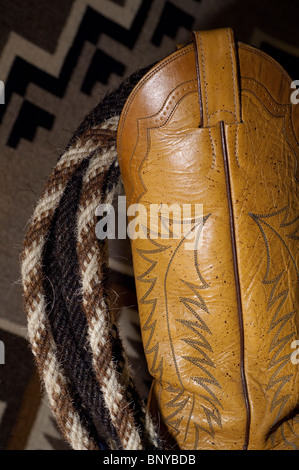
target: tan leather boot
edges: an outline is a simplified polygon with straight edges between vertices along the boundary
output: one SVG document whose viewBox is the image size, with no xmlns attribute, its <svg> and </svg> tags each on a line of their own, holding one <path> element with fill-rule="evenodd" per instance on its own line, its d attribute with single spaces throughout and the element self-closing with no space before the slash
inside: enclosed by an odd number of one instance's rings
<svg viewBox="0 0 299 470">
<path fill-rule="evenodd" d="M 118 153 L 128 206 L 139 202 L 150 212 L 150 204 L 158 204 L 158 208 L 187 204 L 204 206 L 202 216 L 189 216 L 190 231 L 175 239 L 177 217 L 170 218 L 170 237 L 164 239 L 163 210 L 160 214 L 159 238 L 154 237 L 152 227 L 144 224 L 147 237 L 131 240 L 142 333 L 149 370 L 154 378 L 150 396 L 150 407 L 180 449 L 299 449 L 299 366 L 296 362 L 296 342 L 299 338 L 299 247 L 299 168 L 298 164 L 299 106 L 291 103 L 291 80 L 281 66 L 263 52 L 242 43 L 235 44 L 230 28 L 194 33 L 194 40 L 157 64 L 136 86 L 123 109 L 118 130 Z M 186 249 L 192 234 L 194 247 Z"/>
</svg>

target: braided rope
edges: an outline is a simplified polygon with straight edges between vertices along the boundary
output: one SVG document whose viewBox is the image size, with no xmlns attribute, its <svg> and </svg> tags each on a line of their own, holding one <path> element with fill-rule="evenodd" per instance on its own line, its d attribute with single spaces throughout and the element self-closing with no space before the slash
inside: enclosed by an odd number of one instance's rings
<svg viewBox="0 0 299 470">
<path fill-rule="evenodd" d="M 49 397 L 50 404 L 58 424 L 69 443 L 75 449 L 79 450 L 83 449 L 94 450 L 98 448 L 96 444 L 90 437 L 88 432 L 82 424 L 80 417 L 72 405 L 72 398 L 61 366 L 57 360 L 57 351 L 46 314 L 46 300 L 43 289 L 42 255 L 47 235 L 55 209 L 58 205 L 69 178 L 83 159 L 96 148 L 88 142 L 84 149 L 78 145 L 70 149 L 61 158 L 51 176 L 48 184 L 36 208 L 28 229 L 21 258 L 21 269 L 25 306 L 28 322 L 28 334 L 32 350 L 35 357 L 39 373 L 43 379 L 46 391 Z"/>
<path fill-rule="evenodd" d="M 77 219 L 75 215 L 79 204 L 83 176 L 89 162 L 89 158 L 82 163 L 69 181 L 57 209 L 48 234 L 43 256 L 43 269 L 45 278 L 44 287 L 47 298 L 47 313 L 53 337 L 57 347 L 58 358 L 63 364 L 64 372 L 72 389 L 72 395 L 74 399 L 74 404 L 81 415 L 81 419 L 85 422 L 92 436 L 97 440 L 98 438 L 97 422 L 102 423 L 100 432 L 103 442 L 112 437 L 117 439 L 117 434 L 110 420 L 103 421 L 102 417 L 105 413 L 105 407 L 100 387 L 95 377 L 92 364 L 92 356 L 87 337 L 87 321 L 82 306 L 81 281 L 79 275 L 79 268 L 76 250 L 77 240 Z"/>
<path fill-rule="evenodd" d="M 78 254 L 81 271 L 83 291 L 83 305 L 88 319 L 90 343 L 93 353 L 94 366 L 98 379 L 101 384 L 106 404 L 112 418 L 112 422 L 117 430 L 124 449 L 129 450 L 139 450 L 143 448 L 140 433 L 134 422 L 134 415 L 128 402 L 129 391 L 132 387 L 132 383 L 128 364 L 122 357 L 122 373 L 120 378 L 114 362 L 112 347 L 117 335 L 117 329 L 109 308 L 109 300 L 103 291 L 103 272 L 106 268 L 107 254 L 104 258 L 95 239 L 95 212 L 99 201 L 104 204 L 112 204 L 118 181 L 118 177 L 109 182 L 112 186 L 106 194 L 101 194 L 102 187 L 101 182 L 103 164 L 110 168 L 119 169 L 116 157 L 115 138 L 113 144 L 102 157 L 100 161 L 96 156 L 92 158 L 89 167 L 85 173 L 78 219 Z M 118 116 L 109 120 L 110 129 L 116 132 L 118 121 Z M 153 427 L 150 432 L 153 438 Z M 144 415 L 147 409 L 142 409 Z"/>
<path fill-rule="evenodd" d="M 100 250 L 94 240 L 95 214 L 102 188 L 97 179 L 102 178 L 103 171 L 107 170 L 115 161 L 116 152 L 115 143 L 98 159 L 96 155 L 92 158 L 83 179 L 83 184 L 80 207 L 78 213 L 78 257 L 81 270 L 83 293 L 83 305 L 87 318 L 90 343 L 93 354 L 93 363 L 97 378 L 101 385 L 105 402 L 111 416 L 113 423 L 117 431 L 124 450 L 141 450 L 141 443 L 139 433 L 134 427 L 134 421 L 129 411 L 113 361 L 111 343 L 112 319 L 109 313 L 109 307 L 104 296 L 103 287 L 103 275 L 102 271 L 105 261 Z M 101 202 L 111 204 L 115 193 L 115 186 Z M 116 131 L 118 120 L 117 116 L 109 121 L 110 129 Z M 108 258 L 105 252 L 104 257 Z"/>
<path fill-rule="evenodd" d="M 21 261 L 25 308 L 28 319 L 28 334 L 39 372 L 43 379 L 53 412 L 60 428 L 66 439 L 74 449 L 100 449 L 106 447 L 113 449 L 119 448 L 119 441 L 124 449 L 160 448 L 160 440 L 154 425 L 142 401 L 134 391 L 134 386 L 126 356 L 121 347 L 115 363 L 114 345 L 121 343 L 115 322 L 110 310 L 103 280 L 107 266 L 107 248 L 95 239 L 95 209 L 100 201 L 111 203 L 119 181 L 119 174 L 115 147 L 118 116 L 114 116 L 96 128 L 83 129 L 85 131 L 59 160 L 50 178 L 46 188 L 34 212 L 25 240 Z M 77 221 L 77 249 L 82 285 L 83 308 L 87 318 L 89 343 L 92 353 L 92 364 L 100 387 L 108 416 L 103 416 L 103 424 L 110 420 L 116 431 L 118 440 L 112 434 L 104 439 L 100 432 L 96 441 L 74 405 L 73 387 L 65 373 L 51 330 L 47 311 L 49 303 L 44 290 L 43 254 L 55 212 L 59 205 L 68 183 L 80 164 L 86 159 L 89 163 L 84 176 Z M 114 173 L 113 182 L 104 180 L 110 171 L 110 176 Z"/>
</svg>

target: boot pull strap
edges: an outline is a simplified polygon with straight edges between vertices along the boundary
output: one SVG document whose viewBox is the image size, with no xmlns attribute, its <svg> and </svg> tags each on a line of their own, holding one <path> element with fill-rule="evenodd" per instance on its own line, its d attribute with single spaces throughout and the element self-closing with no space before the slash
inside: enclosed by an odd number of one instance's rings
<svg viewBox="0 0 299 470">
<path fill-rule="evenodd" d="M 236 50 L 232 28 L 224 28 L 215 30 L 201 32 L 197 31 L 193 33 L 193 40 L 195 44 L 195 48 L 197 67 L 199 98 L 201 109 L 201 117 L 202 127 L 208 127 L 216 125 L 219 121 L 224 121 L 228 124 L 241 122 L 241 115 L 240 98 L 238 78 Z"/>
</svg>

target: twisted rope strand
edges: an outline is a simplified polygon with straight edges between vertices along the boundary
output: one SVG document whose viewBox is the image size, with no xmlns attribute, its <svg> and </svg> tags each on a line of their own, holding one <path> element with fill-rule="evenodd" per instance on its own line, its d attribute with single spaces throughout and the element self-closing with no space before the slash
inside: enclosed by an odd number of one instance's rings
<svg viewBox="0 0 299 470">
<path fill-rule="evenodd" d="M 100 159 L 96 155 L 92 159 L 85 175 L 81 197 L 82 202 L 78 212 L 78 255 L 82 278 L 83 294 L 83 305 L 86 313 L 89 326 L 89 333 L 91 348 L 93 352 L 93 362 L 97 377 L 101 385 L 105 402 L 111 416 L 112 421 L 119 434 L 124 450 L 142 450 L 140 435 L 135 425 L 134 420 L 126 399 L 123 387 L 119 382 L 118 374 L 115 367 L 111 344 L 112 340 L 111 335 L 113 325 L 106 299 L 101 269 L 104 265 L 103 255 L 97 247 L 97 241 L 95 233 L 95 214 L 102 188 L 100 182 L 103 166 L 107 168 L 116 162 L 115 136 L 111 146 Z M 117 182 L 100 202 L 106 204 L 112 204 Z M 118 118 L 112 118 L 110 122 L 112 130 L 117 131 Z M 128 373 L 126 370 L 125 378 L 127 382 Z M 107 252 L 105 257 L 107 261 Z"/>
<path fill-rule="evenodd" d="M 79 414 L 73 409 L 72 400 L 62 368 L 57 360 L 57 352 L 55 343 L 51 334 L 51 329 L 45 312 L 46 308 L 46 301 L 43 288 L 43 278 L 42 255 L 46 239 L 54 212 L 59 203 L 67 182 L 82 160 L 96 150 L 96 146 L 88 141 L 83 149 L 77 142 L 74 148 L 70 148 L 62 157 L 57 164 L 50 178 L 47 186 L 35 210 L 28 229 L 21 258 L 21 269 L 25 308 L 27 315 L 29 339 L 39 372 L 42 378 L 56 419 L 63 433 L 74 449 L 94 449 L 98 448 L 90 438 L 88 431 L 81 425 Z"/>
<path fill-rule="evenodd" d="M 25 308 L 28 319 L 28 335 L 39 373 L 43 380 L 55 418 L 64 436 L 74 449 L 146 449 L 162 448 L 160 438 L 144 403 L 137 394 L 131 372 L 106 290 L 106 280 L 108 269 L 107 243 L 97 241 L 95 233 L 95 210 L 99 202 L 111 204 L 120 180 L 116 152 L 116 132 L 120 112 L 129 94 L 146 70 L 135 74 L 111 94 L 104 99 L 83 122 L 73 137 L 65 153 L 60 157 L 34 212 L 25 238 L 21 261 L 21 267 Z M 77 222 L 72 230 L 76 227 L 77 251 L 67 249 L 63 260 L 59 258 L 59 242 L 66 232 L 66 226 L 56 235 L 57 226 L 68 209 L 64 204 L 68 204 L 69 198 L 81 192 L 80 199 L 76 198 Z M 58 283 L 62 273 L 69 279 L 61 288 L 51 284 L 51 278 Z M 67 356 L 71 359 L 71 364 L 65 364 L 63 353 L 69 344 L 73 344 Z M 62 265 L 71 259 L 76 272 Z M 80 295 L 76 295 L 75 286 L 81 286 Z M 77 171 L 82 177 L 73 178 Z M 76 346 L 84 351 L 73 351 Z M 77 188 L 69 188 L 74 183 Z M 72 290 L 66 292 L 71 284 Z M 68 239 L 73 242 L 72 234 Z M 74 313 L 71 306 L 75 303 Z"/>
<path fill-rule="evenodd" d="M 47 313 L 53 337 L 57 347 L 58 358 L 63 364 L 65 374 L 72 388 L 72 393 L 74 404 L 80 413 L 81 418 L 86 424 L 92 436 L 98 439 L 100 433 L 101 439 L 105 442 L 110 436 L 117 440 L 117 434 L 110 420 L 101 418 L 105 415 L 102 393 L 94 373 L 92 363 L 92 356 L 87 336 L 87 322 L 82 306 L 82 298 L 76 247 L 76 212 L 79 202 L 83 176 L 90 159 L 86 159 L 81 165 L 70 180 L 55 213 L 48 236 L 43 256 L 44 274 L 45 278 L 44 287 L 48 301 Z M 100 428 L 96 425 L 101 422 Z"/>
</svg>

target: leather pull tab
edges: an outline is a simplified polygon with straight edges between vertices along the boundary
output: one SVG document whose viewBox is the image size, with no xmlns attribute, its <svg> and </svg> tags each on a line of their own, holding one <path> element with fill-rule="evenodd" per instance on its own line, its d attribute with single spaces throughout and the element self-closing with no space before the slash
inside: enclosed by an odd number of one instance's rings
<svg viewBox="0 0 299 470">
<path fill-rule="evenodd" d="M 196 32 L 193 33 L 197 63 L 198 85 L 203 127 L 215 126 L 220 121 L 230 124 L 241 122 L 241 116 L 240 97 L 237 70 L 237 63 L 236 50 L 232 28 L 225 28 L 215 30 Z"/>
</svg>

